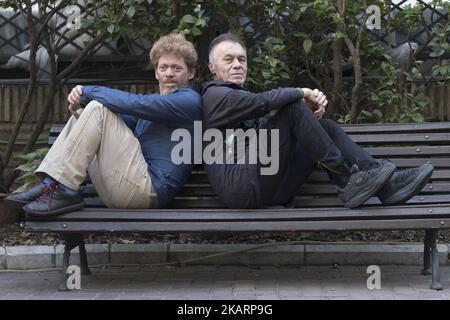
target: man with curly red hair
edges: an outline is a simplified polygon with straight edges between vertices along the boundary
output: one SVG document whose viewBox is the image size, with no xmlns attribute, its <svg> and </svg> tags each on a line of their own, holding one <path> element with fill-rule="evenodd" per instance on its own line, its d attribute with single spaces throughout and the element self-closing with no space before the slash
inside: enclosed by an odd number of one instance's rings
<svg viewBox="0 0 450 320">
<path fill-rule="evenodd" d="M 150 52 L 150 59 L 155 69 L 155 76 L 159 83 L 159 93 L 142 95 L 129 93 L 101 86 L 76 86 L 68 96 L 69 111 L 73 114 L 45 158 L 35 173 L 43 179 L 24 192 L 11 194 L 6 198 L 6 202 L 23 208 L 30 216 L 49 216 L 83 208 L 85 204 L 79 189 L 85 178 L 88 171 L 99 197 L 108 208 L 153 208 L 166 206 L 181 189 L 187 180 L 192 168 L 191 164 L 174 164 L 171 160 L 171 152 L 175 142 L 171 140 L 171 133 L 178 128 L 193 130 L 194 121 L 201 118 L 201 96 L 189 87 L 190 81 L 194 78 L 197 55 L 194 45 L 179 34 L 170 34 L 159 39 L 153 46 Z M 87 105 L 80 113 L 76 111 L 81 103 Z"/>
</svg>

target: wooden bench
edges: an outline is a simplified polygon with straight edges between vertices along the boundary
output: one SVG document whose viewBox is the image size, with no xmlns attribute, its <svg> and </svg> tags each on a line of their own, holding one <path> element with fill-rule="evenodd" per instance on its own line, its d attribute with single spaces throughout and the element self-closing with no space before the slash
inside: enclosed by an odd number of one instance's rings
<svg viewBox="0 0 450 320">
<path fill-rule="evenodd" d="M 382 124 L 348 125 L 343 127 L 356 142 L 377 158 L 389 158 L 400 168 L 418 166 L 427 162 L 433 164 L 435 168 L 432 178 L 421 193 L 400 206 L 382 206 L 377 198 L 370 198 L 363 207 L 351 210 L 344 208 L 337 197 L 335 186 L 331 184 L 325 172 L 314 171 L 308 182 L 301 187 L 295 200 L 295 207 L 288 209 L 234 210 L 225 208 L 213 191 L 204 172 L 200 169 L 193 172 L 191 177 L 180 195 L 175 198 L 170 208 L 160 209 L 138 210 L 107 209 L 103 206 L 91 184 L 87 183 L 84 189 L 85 199 L 87 206 L 83 210 L 46 218 L 26 218 L 24 222 L 26 232 L 59 232 L 65 240 L 65 247 L 61 277 L 60 290 L 66 290 L 67 269 L 71 250 L 79 245 L 81 274 L 89 274 L 88 264 L 84 244 L 84 236 L 92 233 L 115 232 L 175 233 L 238 232 L 270 232 L 364 230 L 425 230 L 422 275 L 432 275 L 431 289 L 441 289 L 438 255 L 436 241 L 439 229 L 450 228 L 450 122 L 420 124 Z M 53 125 L 48 143 L 52 144 L 64 125 Z"/>
</svg>

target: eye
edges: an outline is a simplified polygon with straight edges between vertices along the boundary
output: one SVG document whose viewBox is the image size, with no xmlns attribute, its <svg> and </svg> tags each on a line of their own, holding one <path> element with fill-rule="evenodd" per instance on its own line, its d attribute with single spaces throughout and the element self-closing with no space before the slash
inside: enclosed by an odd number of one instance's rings
<svg viewBox="0 0 450 320">
<path fill-rule="evenodd" d="M 168 68 L 165 66 L 160 66 L 159 69 L 160 71 L 164 71 Z"/>
<path fill-rule="evenodd" d="M 176 67 L 175 70 L 177 72 L 181 72 L 182 71 L 182 67 Z"/>
</svg>

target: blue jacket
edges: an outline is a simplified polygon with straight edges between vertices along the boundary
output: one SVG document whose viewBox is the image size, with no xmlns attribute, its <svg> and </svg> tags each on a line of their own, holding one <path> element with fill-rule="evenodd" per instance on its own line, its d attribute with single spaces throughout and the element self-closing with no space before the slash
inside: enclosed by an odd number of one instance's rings
<svg viewBox="0 0 450 320">
<path fill-rule="evenodd" d="M 171 141 L 171 135 L 174 130 L 180 128 L 188 129 L 193 137 L 194 120 L 201 120 L 201 96 L 190 88 L 182 88 L 166 96 L 158 94 L 133 94 L 118 90 L 100 86 L 84 86 L 81 101 L 84 105 L 92 100 L 96 100 L 121 117 L 126 124 L 133 132 L 141 145 L 141 149 L 148 166 L 148 171 L 153 185 L 156 191 L 160 207 L 165 207 L 182 188 L 188 179 L 193 166 L 192 164 L 184 164 L 176 165 L 171 160 L 172 149 L 179 141 Z"/>
</svg>

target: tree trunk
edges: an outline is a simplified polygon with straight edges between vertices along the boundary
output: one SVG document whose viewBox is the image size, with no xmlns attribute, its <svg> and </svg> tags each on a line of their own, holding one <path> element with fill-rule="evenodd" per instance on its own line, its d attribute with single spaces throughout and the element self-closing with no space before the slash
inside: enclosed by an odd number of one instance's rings
<svg viewBox="0 0 450 320">
<path fill-rule="evenodd" d="M 336 39 L 333 45 L 333 68 L 334 88 L 334 92 L 333 96 L 331 100 L 331 104 L 329 107 L 329 115 L 334 117 L 334 115 L 339 109 L 343 85 L 342 74 L 342 60 L 343 38 L 338 38 L 340 39 Z M 346 0 L 337 0 L 337 4 L 339 13 L 341 17 L 345 17 L 346 9 Z M 341 33 L 345 31 L 345 23 L 339 23 L 336 29 L 336 33 Z"/>
<path fill-rule="evenodd" d="M 20 108 L 18 118 L 15 124 L 6 149 L 4 160 L 0 158 L 0 184 L 9 191 L 10 183 L 4 181 L 9 179 L 8 177 L 4 177 L 5 172 L 11 159 L 11 156 L 14 150 L 16 140 L 19 133 L 25 117 L 28 111 L 32 101 L 32 98 L 36 88 L 37 75 L 36 68 L 36 55 L 38 44 L 37 33 L 33 21 L 31 2 L 28 0 L 26 9 L 27 11 L 27 25 L 30 36 L 30 51 L 29 60 L 30 76 L 26 96 Z"/>
<path fill-rule="evenodd" d="M 356 50 L 354 55 L 352 55 L 354 61 L 353 64 L 355 81 L 354 85 L 352 89 L 351 108 L 350 119 L 351 123 L 356 123 L 358 114 L 362 82 L 362 68 L 360 58 L 359 50 Z"/>
</svg>

